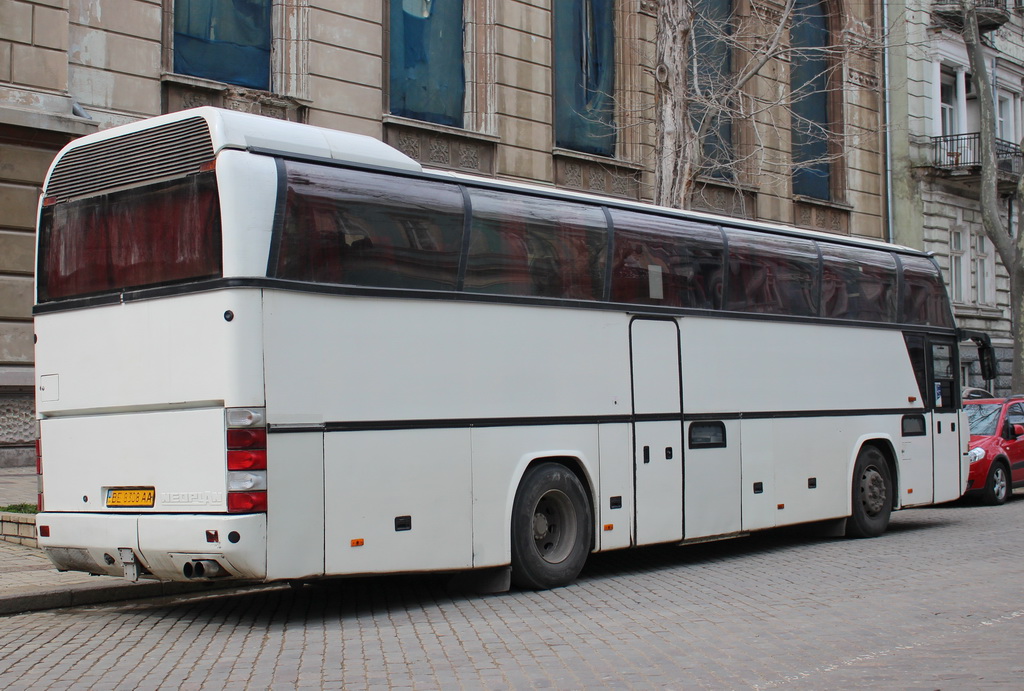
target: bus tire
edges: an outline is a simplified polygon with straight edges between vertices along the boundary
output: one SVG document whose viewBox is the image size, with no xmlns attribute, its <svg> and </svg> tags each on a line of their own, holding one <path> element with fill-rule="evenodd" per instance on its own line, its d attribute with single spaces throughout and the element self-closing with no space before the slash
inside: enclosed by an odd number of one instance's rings
<svg viewBox="0 0 1024 691">
<path fill-rule="evenodd" d="M 992 462 L 982 494 L 982 502 L 987 505 L 993 506 L 1002 504 L 1006 502 L 1011 492 L 1009 471 L 1001 458 Z"/>
<path fill-rule="evenodd" d="M 864 445 L 858 454 L 854 470 L 852 486 L 852 514 L 847 523 L 847 536 L 859 538 L 876 537 L 884 533 L 888 525 L 892 508 L 893 494 L 891 474 L 883 453 L 876 446 Z"/>
<path fill-rule="evenodd" d="M 592 525 L 590 501 L 581 481 L 570 469 L 560 463 L 546 462 L 529 469 L 522 479 L 513 504 L 511 527 L 511 581 L 518 587 L 537 590 L 563 586 L 574 580 L 582 569 L 590 552 Z"/>
</svg>

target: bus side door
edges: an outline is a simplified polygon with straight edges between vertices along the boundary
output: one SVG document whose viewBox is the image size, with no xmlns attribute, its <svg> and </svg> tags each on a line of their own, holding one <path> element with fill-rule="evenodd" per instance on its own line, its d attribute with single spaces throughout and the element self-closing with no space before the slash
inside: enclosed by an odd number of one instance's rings
<svg viewBox="0 0 1024 691">
<path fill-rule="evenodd" d="M 635 544 L 645 544 L 681 540 L 683 533 L 682 519 L 683 515 L 681 356 L 678 324 L 673 320 L 641 319 L 632 320 L 630 327 L 633 416 L 635 499 Z"/>
<path fill-rule="evenodd" d="M 958 381 L 959 360 L 956 342 L 952 339 L 932 336 L 929 340 L 930 387 L 928 391 L 932 396 L 928 406 L 932 411 L 933 452 L 934 464 L 934 502 L 955 500 L 961 496 L 960 465 L 963 461 L 960 437 L 958 409 L 960 405 L 960 391 Z"/>
</svg>

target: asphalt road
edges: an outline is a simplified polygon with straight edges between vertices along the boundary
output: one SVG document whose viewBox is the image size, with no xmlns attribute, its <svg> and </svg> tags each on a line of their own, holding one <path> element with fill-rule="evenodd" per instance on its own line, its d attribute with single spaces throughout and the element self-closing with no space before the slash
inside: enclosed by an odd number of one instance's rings
<svg viewBox="0 0 1024 691">
<path fill-rule="evenodd" d="M 448 594 L 444 578 L 428 576 L 336 580 L 296 590 L 281 586 L 231 594 L 146 601 L 0 617 L 0 689 L 219 689 L 223 688 L 614 689 L 1007 689 L 1024 687 L 1024 496 L 1000 508 L 963 504 L 895 513 L 889 534 L 873 540 L 824 539 L 796 530 L 775 531 L 738 540 L 683 548 L 660 547 L 594 556 L 578 583 L 557 590 L 484 596 Z"/>
</svg>

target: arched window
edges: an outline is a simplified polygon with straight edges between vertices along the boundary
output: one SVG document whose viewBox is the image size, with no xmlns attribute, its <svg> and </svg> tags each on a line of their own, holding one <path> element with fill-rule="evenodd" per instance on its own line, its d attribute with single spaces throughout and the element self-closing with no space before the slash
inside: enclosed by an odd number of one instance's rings
<svg viewBox="0 0 1024 691">
<path fill-rule="evenodd" d="M 828 10 L 825 0 L 796 0 L 790 35 L 790 43 L 793 50 L 790 72 L 792 160 L 793 164 L 792 185 L 794 194 L 825 200 L 832 199 L 832 181 L 833 169 L 829 139 L 832 131 L 833 116 L 829 92 L 831 62 L 827 50 L 831 46 Z"/>
</svg>

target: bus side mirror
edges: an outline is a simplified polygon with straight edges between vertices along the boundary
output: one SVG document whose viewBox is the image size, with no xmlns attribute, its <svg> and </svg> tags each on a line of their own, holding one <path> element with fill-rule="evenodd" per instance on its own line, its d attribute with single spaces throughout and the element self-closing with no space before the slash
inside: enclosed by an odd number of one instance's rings
<svg viewBox="0 0 1024 691">
<path fill-rule="evenodd" d="M 996 361 L 994 348 L 990 344 L 986 344 L 979 347 L 978 351 L 980 368 L 983 379 L 987 382 L 996 379 Z"/>
</svg>

